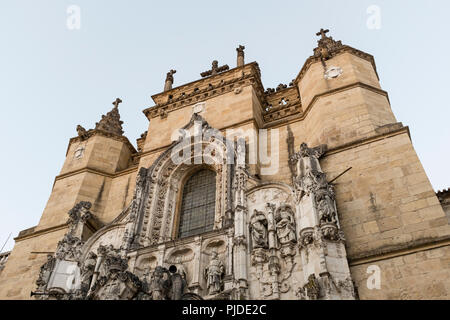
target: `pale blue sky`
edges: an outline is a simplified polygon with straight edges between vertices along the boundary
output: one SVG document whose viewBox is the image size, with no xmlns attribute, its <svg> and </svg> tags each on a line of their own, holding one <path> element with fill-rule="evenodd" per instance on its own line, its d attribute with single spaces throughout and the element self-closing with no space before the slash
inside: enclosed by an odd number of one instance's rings
<svg viewBox="0 0 450 320">
<path fill-rule="evenodd" d="M 374 55 L 383 89 L 389 92 L 392 108 L 397 119 L 410 127 L 414 146 L 435 189 L 450 188 L 450 171 L 448 167 L 450 130 L 448 101 L 450 69 L 448 59 L 449 43 L 447 35 L 450 1 L 363 1 L 359 0 L 283 1 L 162 1 L 1 0 L 0 5 L 0 42 L 1 142 L 2 146 L 0 192 L 1 198 L 0 249 L 10 232 L 16 237 L 19 231 L 37 224 L 50 194 L 54 178 L 61 169 L 69 139 L 76 135 L 76 124 L 92 128 L 102 115 L 111 109 L 111 103 L 118 96 L 123 100 L 120 110 L 126 135 L 132 143 L 147 129 L 148 121 L 140 111 L 153 105 L 150 96 L 162 90 L 166 72 L 172 68 L 176 69 L 175 86 L 198 79 L 199 73 L 208 69 L 213 58 L 234 67 L 237 44 L 246 45 L 246 62 L 257 61 L 261 68 L 264 87 L 275 87 L 280 83 L 288 83 L 295 77 L 316 44 L 316 33 L 321 27 L 329 28 L 334 39 Z M 81 10 L 81 29 L 71 31 L 66 26 L 68 5 L 78 5 Z M 371 30 L 365 25 L 369 16 L 366 11 L 371 4 L 381 8 L 381 30 Z M 11 239 L 4 249 L 11 249 L 14 243 Z"/>
</svg>

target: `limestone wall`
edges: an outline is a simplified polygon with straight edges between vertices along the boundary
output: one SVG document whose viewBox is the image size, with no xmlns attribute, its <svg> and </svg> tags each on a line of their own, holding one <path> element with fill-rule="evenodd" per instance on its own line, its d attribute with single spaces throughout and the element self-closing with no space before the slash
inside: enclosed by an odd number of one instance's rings
<svg viewBox="0 0 450 320">
<path fill-rule="evenodd" d="M 68 211 L 79 201 L 91 201 L 92 211 L 103 224 L 111 223 L 132 200 L 139 166 L 149 168 L 171 143 L 171 133 L 190 122 L 195 102 L 205 102 L 200 114 L 212 127 L 221 130 L 231 128 L 257 132 L 263 127 L 279 133 L 278 152 L 270 146 L 270 131 L 268 137 L 270 154 L 278 160 L 279 167 L 276 173 L 265 173 L 261 169 L 267 166 L 259 162 L 250 166 L 249 171 L 254 184 L 272 182 L 292 184 L 287 139 L 291 131 L 295 142 L 295 152 L 303 141 L 311 147 L 326 144 L 329 150 L 320 161 L 329 181 L 351 167 L 349 171 L 334 182 L 339 219 L 346 238 L 346 250 L 352 274 L 357 285 L 361 299 L 450 298 L 449 273 L 450 202 L 438 199 L 414 149 L 407 128 L 398 123 L 391 109 L 387 93 L 381 90 L 372 61 L 345 51 L 324 62 L 319 61 L 310 65 L 296 83 L 301 99 L 300 112 L 282 120 L 269 123 L 263 121 L 265 102 L 261 100 L 261 90 L 253 79 L 220 92 L 196 98 L 185 106 L 151 118 L 146 139 L 137 162 L 133 160 L 133 148 L 123 139 L 95 133 L 86 140 L 79 138 L 71 140 L 64 165 L 54 185 L 38 226 L 19 236 L 7 263 L 0 275 L 0 299 L 28 299 L 47 252 L 53 252 L 65 232 Z M 183 242 L 201 261 L 190 260 L 189 271 L 195 270 L 191 285 L 197 289 L 205 285 L 199 273 L 209 259 L 198 254 L 199 247 Z M 369 290 L 365 284 L 368 277 L 367 268 L 374 264 L 380 267 L 381 290 Z M 257 271 L 253 268 L 250 276 L 251 296 L 256 299 L 265 293 L 256 287 Z M 324 79 L 324 71 L 332 66 L 341 68 L 342 74 L 335 79 Z M 301 261 L 296 257 L 297 268 L 292 272 L 292 279 L 300 285 L 306 279 L 300 279 Z M 152 256 L 149 250 L 147 259 L 158 261 L 166 258 L 165 253 Z M 222 258 L 228 267 L 230 255 L 222 251 Z M 229 239 L 222 235 L 220 245 L 225 248 Z M 162 94 L 156 96 L 155 101 L 161 104 L 166 97 Z M 220 74 L 214 78 L 217 91 L 220 87 Z M 248 65 L 243 67 L 242 76 L 251 69 Z M 142 267 L 137 260 L 136 268 L 140 273 Z M 294 298 L 293 294 L 284 294 L 284 298 Z M 237 77 L 238 69 L 229 72 Z M 181 94 L 182 87 L 174 91 Z M 208 88 L 205 79 L 201 84 Z"/>
<path fill-rule="evenodd" d="M 31 291 L 35 291 L 36 287 L 35 283 L 39 275 L 40 268 L 47 260 L 47 253 L 53 253 L 58 243 L 68 229 L 65 228 L 29 237 L 22 239 L 16 239 L 16 242 L 6 265 L 0 276 L 0 299 L 17 300 L 30 299 L 30 295 Z"/>
<path fill-rule="evenodd" d="M 433 300 L 431 299 L 448 300 L 450 296 L 450 247 L 448 243 L 446 245 L 438 246 L 431 248 L 425 248 L 414 252 L 403 254 L 399 254 L 393 257 L 357 265 L 350 264 L 352 276 L 358 288 L 360 299 L 380 299 L 384 300 L 389 299 L 403 299 L 407 300 L 418 299 Z M 369 267 L 376 266 L 380 268 L 380 275 L 381 279 L 379 289 L 373 286 L 372 284 L 367 285 L 368 279 L 371 284 L 371 279 L 374 274 Z"/>
</svg>

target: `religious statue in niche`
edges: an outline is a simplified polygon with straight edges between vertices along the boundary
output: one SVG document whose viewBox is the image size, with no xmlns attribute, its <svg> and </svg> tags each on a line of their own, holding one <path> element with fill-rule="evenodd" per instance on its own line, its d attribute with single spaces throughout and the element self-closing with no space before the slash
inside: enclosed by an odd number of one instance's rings
<svg viewBox="0 0 450 320">
<path fill-rule="evenodd" d="M 337 224 L 337 216 L 334 191 L 332 186 L 328 182 L 325 174 L 320 167 L 319 158 L 325 153 L 326 149 L 325 145 L 313 148 L 309 148 L 306 143 L 302 143 L 300 147 L 300 151 L 291 157 L 292 161 L 296 164 L 296 175 L 294 179 L 294 183 L 296 188 L 297 198 L 299 201 L 303 196 L 312 194 L 319 218 L 320 224 Z"/>
<path fill-rule="evenodd" d="M 169 276 L 168 271 L 164 268 L 160 266 L 157 266 L 154 271 L 151 278 L 150 283 L 150 294 L 152 298 L 152 300 L 164 300 L 167 293 L 169 289 Z"/>
<path fill-rule="evenodd" d="M 176 266 L 174 265 L 173 265 L 169 267 L 169 272 L 171 273 L 170 280 L 171 287 L 169 292 L 170 300 L 181 300 L 186 287 L 187 287 L 186 276 L 186 274 L 183 269 L 178 270 Z"/>
<path fill-rule="evenodd" d="M 250 231 L 253 247 L 253 249 L 260 248 L 268 248 L 268 222 L 263 212 L 259 211 L 255 209 L 250 222 Z"/>
<path fill-rule="evenodd" d="M 276 231 L 279 243 L 283 245 L 296 242 L 295 227 L 295 223 L 292 211 L 290 207 L 285 204 L 281 204 L 281 205 L 277 210 L 275 216 L 276 227 Z"/>
<path fill-rule="evenodd" d="M 95 268 L 97 261 L 97 256 L 94 252 L 90 252 L 81 267 L 81 290 L 86 293 L 87 293 L 90 287 L 92 279 L 94 274 Z"/>
<path fill-rule="evenodd" d="M 209 295 L 215 294 L 221 292 L 223 283 L 223 278 L 225 273 L 225 269 L 224 265 L 220 259 L 219 259 L 217 251 L 211 251 L 211 257 L 210 261 L 208 265 L 205 269 L 204 274 L 207 281 L 207 287 Z"/>
<path fill-rule="evenodd" d="M 179 271 L 175 265 L 171 265 L 169 269 L 159 266 L 156 267 L 154 271 L 150 280 L 149 289 L 147 294 L 150 295 L 152 300 L 182 300 L 185 296 L 184 292 L 187 286 L 186 278 L 186 274 L 182 268 Z"/>
<path fill-rule="evenodd" d="M 307 282 L 306 283 L 303 287 L 299 287 L 297 290 L 296 295 L 300 300 L 317 300 L 319 297 L 320 291 L 320 287 L 319 282 L 315 275 L 316 274 L 311 274 L 308 278 Z"/>
<path fill-rule="evenodd" d="M 141 167 L 137 175 L 136 179 L 136 183 L 135 200 L 139 201 L 141 198 L 142 194 L 144 190 L 146 180 L 148 171 L 146 168 Z"/>
<path fill-rule="evenodd" d="M 334 194 L 333 186 L 329 185 L 324 189 L 320 189 L 317 193 L 315 198 L 319 215 L 320 224 L 325 223 L 337 223 L 337 214 L 335 205 Z"/>
<path fill-rule="evenodd" d="M 300 151 L 293 156 L 297 164 L 297 176 L 295 180 L 296 189 L 299 191 L 299 200 L 305 195 L 309 195 L 310 193 L 322 188 L 326 188 L 328 184 L 325 176 L 320 167 L 319 158 L 325 153 L 326 149 L 325 145 L 309 149 L 306 143 L 302 143 L 300 147 Z"/>
</svg>

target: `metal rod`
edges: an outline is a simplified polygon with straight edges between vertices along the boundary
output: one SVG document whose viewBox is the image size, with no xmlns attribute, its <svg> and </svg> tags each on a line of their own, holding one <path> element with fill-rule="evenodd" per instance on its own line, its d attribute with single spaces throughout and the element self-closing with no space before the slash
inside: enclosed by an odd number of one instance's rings
<svg viewBox="0 0 450 320">
<path fill-rule="evenodd" d="M 350 167 L 343 172 L 330 181 L 329 184 L 330 184 L 336 180 L 347 172 L 353 168 L 351 167 Z"/>
<path fill-rule="evenodd" d="M 4 244 L 1 249 L 0 252 L 1 254 L 3 251 L 3 250 L 12 234 L 13 233 L 10 233 Z"/>
<path fill-rule="evenodd" d="M 35 292 L 31 291 L 30 296 L 30 297 L 34 296 L 47 295 L 48 295 L 48 293 L 42 292 Z"/>
</svg>

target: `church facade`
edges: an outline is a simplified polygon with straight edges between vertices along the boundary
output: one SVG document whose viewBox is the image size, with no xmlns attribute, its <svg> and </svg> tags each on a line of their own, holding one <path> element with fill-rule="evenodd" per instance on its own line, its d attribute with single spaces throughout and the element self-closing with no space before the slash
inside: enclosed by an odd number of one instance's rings
<svg viewBox="0 0 450 320">
<path fill-rule="evenodd" d="M 258 63 L 244 63 L 244 46 L 237 47 L 237 66 L 231 69 L 214 61 L 210 70 L 201 73 L 201 79 L 173 88 L 175 69 L 167 73 L 163 92 L 152 95 L 155 105 L 143 111 L 149 122 L 148 130 L 137 140 L 137 149 L 124 137 L 119 112 L 120 98 L 113 103 L 114 107 L 90 130 L 77 126 L 77 136 L 70 139 L 63 168 L 55 180 L 51 194 L 38 225 L 20 232 L 0 274 L 0 299 L 105 299 L 174 300 L 261 299 L 265 300 L 442 299 L 450 299 L 450 192 L 435 193 L 412 145 L 409 129 L 396 119 L 391 109 L 388 93 L 381 88 L 373 56 L 334 40 L 322 28 L 317 45 L 291 84 L 264 89 Z"/>
</svg>

